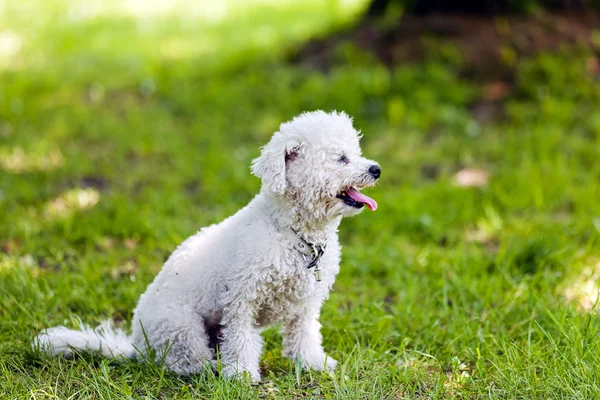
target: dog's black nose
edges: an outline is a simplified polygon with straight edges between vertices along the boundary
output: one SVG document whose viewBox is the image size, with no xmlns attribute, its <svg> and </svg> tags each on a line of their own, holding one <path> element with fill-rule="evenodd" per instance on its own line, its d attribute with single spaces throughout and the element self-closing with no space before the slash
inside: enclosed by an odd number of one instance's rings
<svg viewBox="0 0 600 400">
<path fill-rule="evenodd" d="M 376 179 L 378 179 L 379 178 L 381 174 L 381 170 L 380 166 L 376 165 L 372 165 L 369 169 L 368 172 Z"/>
</svg>

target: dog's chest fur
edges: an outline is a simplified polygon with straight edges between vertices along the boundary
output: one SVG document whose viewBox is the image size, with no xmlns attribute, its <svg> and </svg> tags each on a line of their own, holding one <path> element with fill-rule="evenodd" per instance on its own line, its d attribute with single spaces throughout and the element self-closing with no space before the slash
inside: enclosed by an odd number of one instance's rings
<svg viewBox="0 0 600 400">
<path fill-rule="evenodd" d="M 293 309 L 302 307 L 305 302 L 315 295 L 318 289 L 318 285 L 324 285 L 325 283 L 316 281 L 313 270 L 307 270 L 307 264 L 298 254 L 294 254 L 284 265 L 276 266 L 272 266 L 267 272 L 263 279 L 257 284 L 257 296 L 255 304 L 256 308 L 256 323 L 260 326 L 266 326 L 274 323 L 281 322 L 283 316 L 288 315 Z"/>
</svg>

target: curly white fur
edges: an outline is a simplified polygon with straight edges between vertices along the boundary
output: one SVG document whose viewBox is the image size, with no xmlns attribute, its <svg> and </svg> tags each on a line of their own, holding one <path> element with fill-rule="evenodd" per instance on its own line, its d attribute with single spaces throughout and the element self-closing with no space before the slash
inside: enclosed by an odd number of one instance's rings
<svg viewBox="0 0 600 400">
<path fill-rule="evenodd" d="M 262 348 L 261 330 L 275 323 L 282 323 L 284 355 L 293 359 L 299 356 L 304 367 L 317 370 L 334 369 L 337 362 L 325 353 L 321 344 L 319 314 L 323 301 L 327 298 L 339 270 L 340 252 L 337 231 L 342 217 L 358 214 L 361 210 L 335 196 L 351 187 L 358 188 L 372 186 L 378 178 L 368 171 L 376 163 L 362 157 L 359 145 L 360 134 L 353 128 L 351 119 L 343 113 L 317 111 L 303 114 L 282 125 L 252 164 L 252 172 L 262 180 L 262 191 L 245 207 L 221 223 L 204 228 L 179 246 L 140 299 L 134 312 L 131 337 L 105 323 L 94 330 L 82 325 L 79 331 L 58 327 L 48 329 L 36 338 L 36 344 L 52 354 L 70 355 L 73 349 L 101 351 L 105 356 L 141 357 L 147 355 L 149 345 L 170 370 L 180 374 L 194 374 L 216 360 L 214 347 L 218 346 L 225 376 L 238 376 L 245 371 L 256 381 L 260 379 L 259 360 Z M 302 256 L 288 240 L 291 227 L 308 242 L 328 244 L 320 263 L 323 281 L 318 282 Z"/>
</svg>

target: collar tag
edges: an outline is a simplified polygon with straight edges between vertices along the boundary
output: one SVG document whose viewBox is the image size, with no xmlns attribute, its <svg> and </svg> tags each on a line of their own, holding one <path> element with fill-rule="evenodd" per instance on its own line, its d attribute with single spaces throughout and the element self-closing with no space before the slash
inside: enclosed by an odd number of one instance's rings
<svg viewBox="0 0 600 400">
<path fill-rule="evenodd" d="M 297 232 L 290 228 L 294 235 L 293 247 L 302 254 L 303 259 L 308 262 L 307 269 L 315 268 L 314 272 L 316 277 L 317 281 L 321 281 L 322 277 L 321 274 L 321 270 L 319 266 L 320 260 L 323 255 L 326 248 L 327 243 L 326 242 L 322 245 L 316 245 L 308 242 L 303 239 L 299 236 Z"/>
</svg>

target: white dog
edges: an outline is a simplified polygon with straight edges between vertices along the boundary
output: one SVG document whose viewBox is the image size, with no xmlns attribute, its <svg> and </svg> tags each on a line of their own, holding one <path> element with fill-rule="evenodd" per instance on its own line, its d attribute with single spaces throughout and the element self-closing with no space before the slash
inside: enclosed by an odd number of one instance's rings
<svg viewBox="0 0 600 400">
<path fill-rule="evenodd" d="M 140 299 L 134 313 L 131 337 L 107 322 L 94 329 L 82 325 L 80 330 L 71 330 L 61 326 L 46 330 L 37 337 L 36 344 L 52 354 L 72 355 L 72 349 L 99 351 L 110 357 L 124 356 L 129 358 L 147 356 L 149 350 L 171 370 L 184 375 L 197 373 L 215 361 L 217 345 L 225 376 L 239 376 L 246 371 L 254 381 L 260 380 L 259 363 L 262 347 L 261 330 L 273 324 L 282 323 L 283 355 L 293 359 L 300 358 L 304 368 L 333 370 L 338 363 L 324 352 L 318 319 L 323 301 L 327 298 L 339 270 L 340 248 L 337 232 L 342 217 L 358 214 L 365 205 L 374 211 L 378 204 L 358 190 L 374 185 L 382 172 L 378 164 L 361 156 L 359 144 L 360 134 L 353 128 L 351 119 L 343 113 L 317 111 L 303 114 L 282 125 L 252 164 L 252 173 L 263 180 L 261 192 L 245 207 L 219 224 L 204 228 L 179 246 Z"/>
</svg>

